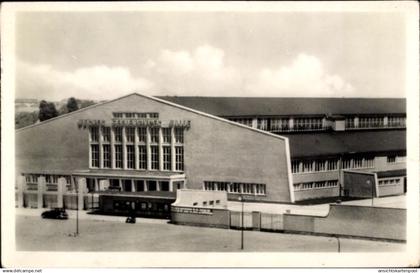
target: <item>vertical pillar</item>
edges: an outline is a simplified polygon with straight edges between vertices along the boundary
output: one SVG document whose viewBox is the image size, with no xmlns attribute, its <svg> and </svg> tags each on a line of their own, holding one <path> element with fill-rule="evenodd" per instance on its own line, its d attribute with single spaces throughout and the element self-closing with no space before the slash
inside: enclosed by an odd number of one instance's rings
<svg viewBox="0 0 420 273">
<path fill-rule="evenodd" d="M 135 180 L 131 179 L 131 190 L 132 192 L 136 192 L 136 189 Z"/>
<path fill-rule="evenodd" d="M 359 118 L 358 117 L 354 117 L 354 128 L 358 128 L 359 126 Z"/>
<path fill-rule="evenodd" d="M 122 148 L 123 156 L 122 154 L 123 162 L 123 169 L 127 169 L 127 149 L 126 145 L 127 141 L 126 136 L 126 127 L 122 127 Z"/>
<path fill-rule="evenodd" d="M 256 184 L 252 184 L 253 190 L 253 194 L 256 195 L 257 193 L 257 185 Z"/>
<path fill-rule="evenodd" d="M 158 146 L 159 153 L 159 170 L 162 171 L 163 171 L 163 134 L 162 130 L 163 131 L 161 127 L 159 127 L 159 148 Z"/>
<path fill-rule="evenodd" d="M 173 190 L 173 183 L 175 182 L 170 179 L 169 182 L 169 191 L 172 192 Z"/>
<path fill-rule="evenodd" d="M 26 189 L 26 180 L 25 176 L 21 175 L 20 174 L 17 178 L 17 190 L 18 206 L 19 208 L 23 208 L 24 206 L 24 193 Z"/>
<path fill-rule="evenodd" d="M 147 180 L 143 180 L 144 187 L 144 191 L 147 192 L 148 190 Z"/>
<path fill-rule="evenodd" d="M 172 171 L 176 171 L 176 165 L 175 148 L 175 127 L 171 127 L 171 169 Z"/>
<path fill-rule="evenodd" d="M 99 133 L 99 168 L 103 168 L 103 160 L 104 156 L 103 155 L 103 127 L 101 126 L 98 127 Z"/>
<path fill-rule="evenodd" d="M 118 184 L 121 192 L 122 191 L 125 189 L 123 189 L 122 180 L 120 179 L 118 179 Z"/>
<path fill-rule="evenodd" d="M 303 162 L 301 161 L 299 161 L 299 172 L 302 173 L 303 171 Z"/>
<path fill-rule="evenodd" d="M 66 179 L 63 177 L 59 177 L 57 183 L 57 206 L 58 208 L 62 208 L 64 207 L 63 196 L 66 190 Z"/>
<path fill-rule="evenodd" d="M 258 126 L 258 119 L 257 118 L 253 118 L 252 121 L 252 128 L 257 128 Z"/>
<path fill-rule="evenodd" d="M 150 127 L 146 127 L 146 141 L 147 159 L 147 170 L 151 170 L 151 149 L 150 144 L 151 142 Z"/>
<path fill-rule="evenodd" d="M 161 185 L 160 181 L 156 181 L 156 191 L 161 191 Z"/>
<path fill-rule="evenodd" d="M 325 160 L 324 171 L 328 171 L 328 160 Z"/>
<path fill-rule="evenodd" d="M 293 118 L 289 118 L 289 130 L 292 131 L 294 130 L 294 119 Z"/>
<path fill-rule="evenodd" d="M 244 193 L 244 184 L 242 183 L 238 184 L 240 185 L 240 193 Z"/>
<path fill-rule="evenodd" d="M 135 154 L 135 169 L 139 169 L 139 140 L 138 129 L 137 127 L 133 128 L 135 129 L 134 148 Z"/>
<path fill-rule="evenodd" d="M 115 134 L 114 129 L 112 126 L 110 131 L 111 133 L 110 145 L 110 149 L 111 155 L 111 168 L 114 169 L 116 168 L 115 151 Z"/>
<path fill-rule="evenodd" d="M 383 122 L 384 127 L 388 127 L 388 116 L 385 116 Z"/>
<path fill-rule="evenodd" d="M 110 185 L 110 181 L 108 179 L 106 180 L 101 180 L 98 182 L 99 190 L 100 191 L 104 191 L 108 189 Z"/>
<path fill-rule="evenodd" d="M 82 177 L 79 177 L 77 181 L 78 187 L 78 199 L 77 197 L 78 205 L 78 210 L 83 210 L 84 208 L 84 195 L 87 191 L 86 184 L 86 178 Z"/>
<path fill-rule="evenodd" d="M 94 191 L 96 192 L 99 191 L 99 179 L 97 178 L 95 178 L 95 182 L 93 183 L 95 183 L 94 187 Z"/>
<path fill-rule="evenodd" d="M 43 208 L 43 196 L 46 186 L 46 181 L 45 176 L 40 176 L 38 179 L 38 185 L 37 204 L 37 208 Z"/>
</svg>

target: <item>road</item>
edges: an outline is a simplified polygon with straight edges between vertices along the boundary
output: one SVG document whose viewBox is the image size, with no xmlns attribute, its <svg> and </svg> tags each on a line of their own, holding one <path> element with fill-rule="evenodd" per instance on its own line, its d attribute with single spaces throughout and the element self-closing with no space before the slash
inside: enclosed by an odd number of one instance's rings
<svg viewBox="0 0 420 273">
<path fill-rule="evenodd" d="M 72 218 L 68 220 L 52 220 L 42 219 L 38 216 L 28 215 L 16 215 L 16 247 L 18 251 L 147 251 L 212 252 L 240 252 L 240 240 L 241 232 L 237 230 L 184 226 L 168 224 L 166 220 L 146 219 L 138 218 L 136 224 L 126 224 L 121 221 L 110 221 L 85 217 L 79 220 L 79 236 L 72 236 L 76 230 L 76 220 Z M 337 239 L 329 237 L 261 232 L 255 231 L 244 231 L 244 251 L 251 252 L 255 251 L 276 252 L 337 252 Z M 341 238 L 341 252 L 376 252 L 405 251 L 405 244 L 377 241 Z"/>
</svg>

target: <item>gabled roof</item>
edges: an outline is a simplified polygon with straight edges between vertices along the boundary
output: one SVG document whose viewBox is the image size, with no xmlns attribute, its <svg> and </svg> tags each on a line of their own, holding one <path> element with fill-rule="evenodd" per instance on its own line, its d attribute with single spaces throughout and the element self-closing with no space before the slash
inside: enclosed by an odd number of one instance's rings
<svg viewBox="0 0 420 273">
<path fill-rule="evenodd" d="M 336 114 L 383 114 L 387 113 L 392 114 L 402 114 L 406 113 L 405 99 L 401 98 L 294 98 L 286 97 L 282 98 L 278 97 L 207 97 L 175 96 L 159 96 L 159 98 L 181 105 L 207 113 L 218 116 L 230 117 L 239 116 L 264 116 L 287 115 L 313 115 Z"/>
<path fill-rule="evenodd" d="M 394 151 L 397 152 L 406 150 L 406 130 L 372 130 L 370 131 L 353 131 L 306 133 L 292 134 L 286 135 L 289 139 L 291 156 L 292 158 L 305 157 L 313 157 L 334 155 L 356 153 L 377 153 Z"/>
</svg>

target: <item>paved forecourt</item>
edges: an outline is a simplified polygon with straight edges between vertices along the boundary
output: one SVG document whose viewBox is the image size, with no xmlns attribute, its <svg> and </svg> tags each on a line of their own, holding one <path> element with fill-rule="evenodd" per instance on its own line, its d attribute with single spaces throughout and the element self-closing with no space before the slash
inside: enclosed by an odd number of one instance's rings
<svg viewBox="0 0 420 273">
<path fill-rule="evenodd" d="M 39 216 L 16 215 L 16 250 L 21 251 L 159 251 L 240 252 L 241 231 L 237 230 L 184 226 L 169 224 L 164 220 L 137 218 L 137 224 L 126 224 L 121 219 L 114 221 L 109 221 L 105 219 L 88 219 L 90 215 L 82 216 L 79 220 L 79 236 L 74 236 L 76 229 L 76 221 L 73 216 L 68 221 L 43 219 Z M 252 231 L 244 231 L 244 251 L 293 252 L 337 252 L 338 248 L 337 239 L 332 237 L 313 236 Z M 406 244 L 378 241 L 350 239 L 340 238 L 341 252 L 347 252 L 360 251 L 375 252 L 404 251 Z"/>
</svg>

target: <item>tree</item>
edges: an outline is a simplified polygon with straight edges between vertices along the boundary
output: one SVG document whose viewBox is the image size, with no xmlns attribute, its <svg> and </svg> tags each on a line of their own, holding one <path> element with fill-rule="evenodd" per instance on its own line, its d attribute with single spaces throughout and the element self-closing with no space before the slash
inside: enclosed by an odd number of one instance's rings
<svg viewBox="0 0 420 273">
<path fill-rule="evenodd" d="M 39 109 L 39 113 L 38 117 L 41 122 L 48 119 L 58 116 L 58 112 L 55 107 L 54 103 L 49 103 L 44 100 L 43 99 L 40 103 Z"/>
<path fill-rule="evenodd" d="M 17 129 L 21 128 L 34 124 L 38 119 L 38 111 L 33 111 L 35 112 L 24 112 L 16 113 L 15 116 L 15 128 Z"/>
<path fill-rule="evenodd" d="M 75 98 L 73 97 L 72 97 L 68 99 L 66 107 L 67 107 L 67 112 L 69 113 L 75 111 L 79 109 L 78 104 Z"/>
</svg>

